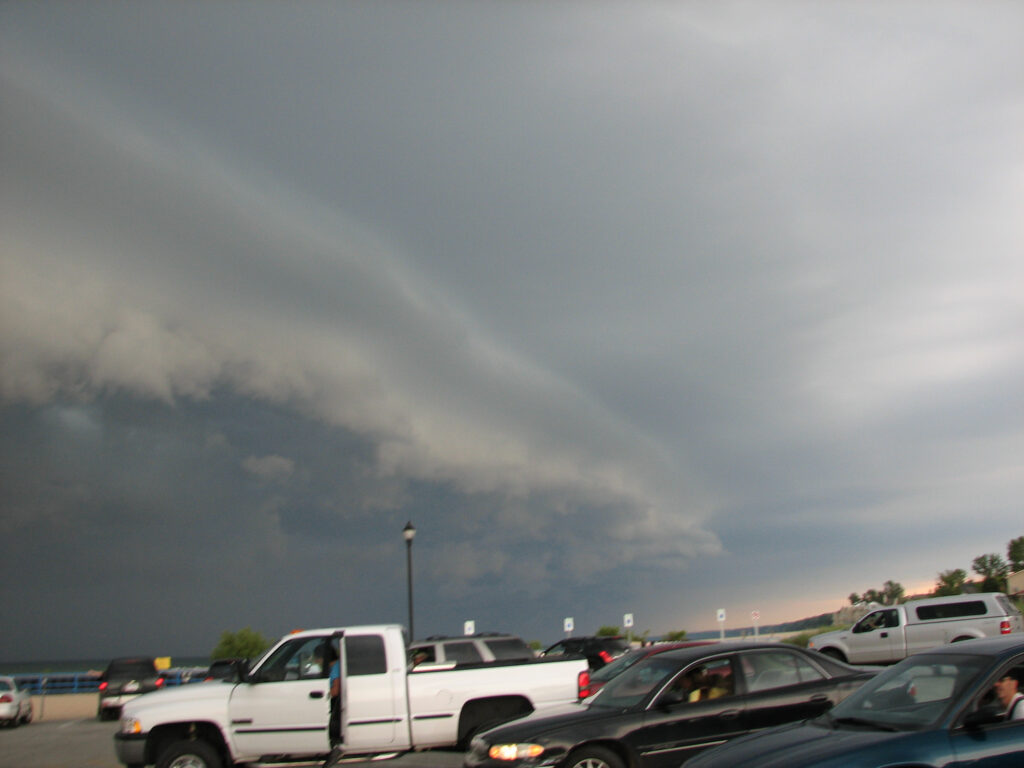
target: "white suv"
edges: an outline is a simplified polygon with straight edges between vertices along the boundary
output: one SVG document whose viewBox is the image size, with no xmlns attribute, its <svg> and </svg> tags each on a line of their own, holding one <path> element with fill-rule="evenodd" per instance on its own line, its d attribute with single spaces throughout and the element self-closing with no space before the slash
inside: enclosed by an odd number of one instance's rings
<svg viewBox="0 0 1024 768">
<path fill-rule="evenodd" d="M 533 659 L 535 654 L 520 637 L 509 635 L 483 633 L 474 635 L 456 637 L 434 636 L 409 644 L 409 660 L 415 664 L 426 663 L 445 663 L 466 664 Z"/>
</svg>

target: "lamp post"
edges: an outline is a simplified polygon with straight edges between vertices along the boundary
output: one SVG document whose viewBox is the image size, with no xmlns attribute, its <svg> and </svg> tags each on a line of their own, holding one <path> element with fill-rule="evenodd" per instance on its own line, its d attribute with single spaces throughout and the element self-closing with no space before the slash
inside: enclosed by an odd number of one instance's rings
<svg viewBox="0 0 1024 768">
<path fill-rule="evenodd" d="M 413 591 L 412 568 L 412 545 L 416 530 L 410 520 L 403 529 L 402 533 L 407 547 L 407 579 L 409 633 L 410 641 L 415 639 L 413 616 Z"/>
</svg>

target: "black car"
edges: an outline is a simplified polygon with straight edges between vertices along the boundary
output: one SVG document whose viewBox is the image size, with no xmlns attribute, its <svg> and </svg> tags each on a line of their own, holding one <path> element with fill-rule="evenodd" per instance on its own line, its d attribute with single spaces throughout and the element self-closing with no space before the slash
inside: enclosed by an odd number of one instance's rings
<svg viewBox="0 0 1024 768">
<path fill-rule="evenodd" d="M 531 715 L 484 732 L 473 739 L 464 761 L 466 768 L 496 768 L 538 766 L 554 768 L 674 768 L 700 751 L 758 729 L 819 716 L 877 674 L 877 668 L 856 668 L 795 646 L 782 644 L 733 642 L 683 648 L 650 656 L 608 681 L 596 695 L 559 714 Z"/>
<path fill-rule="evenodd" d="M 100 679 L 97 717 L 101 720 L 117 719 L 124 704 L 140 695 L 157 689 L 163 686 L 164 678 L 158 673 L 154 659 L 150 657 L 127 657 L 111 660 Z"/>
<path fill-rule="evenodd" d="M 589 637 L 572 637 L 559 641 L 542 652 L 541 656 L 564 655 L 581 655 L 586 657 L 590 668 L 596 670 L 623 654 L 631 648 L 626 638 L 618 636 L 591 636 Z"/>
<path fill-rule="evenodd" d="M 1024 637 L 1017 633 L 1009 636 L 959 642 L 914 655 L 879 674 L 833 710 L 816 719 L 758 733 L 706 752 L 692 761 L 693 768 L 876 768 L 887 766 L 971 766 L 975 768 L 1019 768 L 1024 765 L 1024 719 L 1007 719 L 1007 704 L 998 699 L 998 689 L 1012 679 L 1024 687 Z"/>
</svg>

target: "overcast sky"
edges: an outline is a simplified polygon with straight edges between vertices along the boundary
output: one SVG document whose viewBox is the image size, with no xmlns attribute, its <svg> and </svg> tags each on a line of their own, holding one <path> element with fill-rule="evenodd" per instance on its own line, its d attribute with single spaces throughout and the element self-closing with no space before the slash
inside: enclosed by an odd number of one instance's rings
<svg viewBox="0 0 1024 768">
<path fill-rule="evenodd" d="M 1024 534 L 1024 5 L 1018 2 L 368 2 L 41 2 L 0 2 L 0 660 L 209 653 L 223 631 L 250 626 L 273 638 L 294 628 L 407 621 L 404 523 L 414 521 L 415 635 L 462 633 L 465 621 L 550 644 L 571 616 L 580 635 L 635 615 L 637 632 L 716 629 L 716 609 L 727 609 L 727 627 L 791 620 L 841 608 L 848 596 L 894 579 L 913 591 Z"/>
</svg>

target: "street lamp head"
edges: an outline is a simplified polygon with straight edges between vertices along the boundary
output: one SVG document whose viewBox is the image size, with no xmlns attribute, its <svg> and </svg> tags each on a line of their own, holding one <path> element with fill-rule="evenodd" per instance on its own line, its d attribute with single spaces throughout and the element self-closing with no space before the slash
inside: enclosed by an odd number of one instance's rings
<svg viewBox="0 0 1024 768">
<path fill-rule="evenodd" d="M 411 543 L 416 533 L 416 530 L 410 520 L 403 529 L 403 536 L 406 542 Z"/>
</svg>

